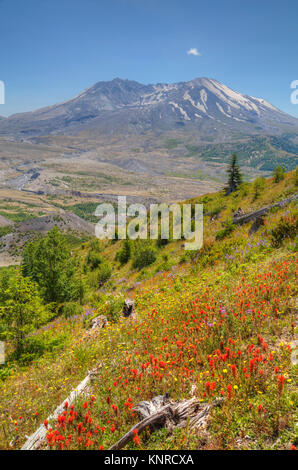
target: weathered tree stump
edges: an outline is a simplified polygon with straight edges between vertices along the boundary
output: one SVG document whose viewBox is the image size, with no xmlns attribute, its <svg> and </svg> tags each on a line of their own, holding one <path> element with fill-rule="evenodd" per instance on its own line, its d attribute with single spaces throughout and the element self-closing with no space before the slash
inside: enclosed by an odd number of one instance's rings
<svg viewBox="0 0 298 470">
<path fill-rule="evenodd" d="M 144 401 L 137 404 L 134 409 L 143 419 L 129 430 L 118 442 L 111 446 L 109 450 L 120 450 L 134 437 L 136 430 L 139 434 L 149 426 L 153 431 L 161 427 L 165 427 L 171 430 L 177 427 L 184 428 L 188 426 L 190 430 L 201 430 L 207 427 L 211 409 L 215 406 L 219 405 L 223 402 L 224 398 L 217 398 L 211 403 L 202 403 L 194 397 L 190 399 L 175 402 L 171 400 L 167 394 L 155 397 L 150 401 Z"/>
<path fill-rule="evenodd" d="M 133 300 L 127 299 L 124 302 L 123 310 L 122 312 L 124 317 L 130 317 L 134 315 L 135 313 L 135 305 Z"/>
<path fill-rule="evenodd" d="M 244 212 L 240 206 L 237 210 L 237 212 L 236 210 L 233 215 L 234 219 L 235 217 L 239 217 L 245 214 L 244 213 Z"/>
</svg>

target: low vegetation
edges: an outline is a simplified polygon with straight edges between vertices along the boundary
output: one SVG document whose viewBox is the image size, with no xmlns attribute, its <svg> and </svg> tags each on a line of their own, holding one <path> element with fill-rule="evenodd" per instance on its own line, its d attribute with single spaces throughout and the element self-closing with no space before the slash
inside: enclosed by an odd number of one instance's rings
<svg viewBox="0 0 298 470">
<path fill-rule="evenodd" d="M 233 224 L 233 213 L 239 209 L 246 213 L 289 197 L 297 191 L 297 173 L 293 171 L 277 181 L 275 177 L 252 183 L 239 183 L 228 196 L 225 191 L 206 195 L 190 202 L 204 203 L 204 247 L 199 251 L 185 251 L 181 241 L 170 241 L 166 244 L 150 241 L 84 241 L 71 251 L 64 236 L 55 228 L 45 237 L 27 245 L 24 252 L 22 268 L 1 269 L 0 318 L 0 338 L 6 342 L 6 361 L 0 368 L 0 442 L 3 449 L 20 448 L 30 434 L 41 424 L 48 430 L 45 446 L 54 449 L 107 449 L 139 421 L 133 406 L 139 402 L 167 392 L 173 400 L 187 399 L 194 395 L 202 404 L 223 396 L 223 405 L 213 409 L 207 429 L 195 434 L 188 429 L 147 431 L 141 435 L 136 434 L 127 447 L 133 449 L 288 449 L 296 447 L 295 421 L 297 408 L 295 342 L 297 307 L 297 200 L 284 207 L 275 208 L 264 217 L 264 224 L 255 232 L 250 231 L 252 223 L 240 226 Z M 91 369 L 96 370 L 90 390 L 73 404 L 65 403 L 63 412 L 55 422 L 48 422 L 47 418 Z M 135 301 L 136 315 L 134 319 L 123 318 L 121 311 L 126 296 Z M 102 329 L 90 330 L 92 319 L 105 315 L 109 323 Z"/>
</svg>

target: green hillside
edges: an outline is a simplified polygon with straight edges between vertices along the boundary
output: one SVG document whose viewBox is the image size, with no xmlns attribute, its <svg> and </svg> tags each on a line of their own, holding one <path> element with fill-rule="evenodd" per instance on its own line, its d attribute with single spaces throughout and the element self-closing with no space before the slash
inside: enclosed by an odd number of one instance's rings
<svg viewBox="0 0 298 470">
<path fill-rule="evenodd" d="M 0 368 L 0 446 L 4 449 L 20 449 L 27 439 L 84 378 L 90 370 L 95 369 L 94 378 L 86 394 L 78 398 L 72 407 L 66 406 L 59 419 L 45 424 L 48 429 L 47 439 L 42 446 L 54 449 L 108 449 L 141 420 L 133 408 L 138 403 L 166 393 L 175 401 L 194 397 L 203 405 L 219 397 L 224 398 L 221 405 L 212 409 L 205 427 L 193 432 L 189 427 L 151 430 L 135 435 L 125 448 L 136 449 L 288 449 L 297 444 L 295 421 L 297 408 L 295 342 L 295 331 L 297 327 L 297 200 L 269 211 L 257 231 L 252 230 L 253 222 L 241 225 L 232 224 L 232 214 L 240 208 L 245 214 L 297 194 L 298 178 L 297 170 L 287 173 L 278 183 L 272 178 L 242 184 L 237 191 L 227 196 L 223 192 L 208 194 L 190 202 L 204 203 L 204 245 L 200 251 L 185 251 L 182 241 L 159 242 L 87 241 L 70 250 L 64 237 L 51 232 L 43 242 L 38 241 L 25 251 L 24 278 L 18 266 L 0 270 L 0 339 L 6 340 L 6 361 Z M 48 250 L 56 244 L 60 266 L 67 262 L 68 269 L 57 273 L 57 291 L 50 292 L 46 281 L 39 273 L 39 266 L 30 264 L 30 250 Z M 136 316 L 128 319 L 122 316 L 123 301 L 128 298 L 135 302 Z M 92 319 L 100 315 L 107 316 L 108 323 L 105 328 L 91 329 Z M 20 322 L 20 316 L 27 314 L 27 326 Z M 13 319 L 15 327 L 7 322 L 8 314 Z"/>
</svg>

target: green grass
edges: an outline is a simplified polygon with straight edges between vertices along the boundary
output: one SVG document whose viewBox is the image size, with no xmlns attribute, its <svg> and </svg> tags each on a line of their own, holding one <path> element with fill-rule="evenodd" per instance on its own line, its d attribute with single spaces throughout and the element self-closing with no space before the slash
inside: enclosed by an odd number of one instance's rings
<svg viewBox="0 0 298 470">
<path fill-rule="evenodd" d="M 168 151 L 174 150 L 176 148 L 182 143 L 179 139 L 171 138 L 169 138 L 165 141 L 165 145 Z"/>
<path fill-rule="evenodd" d="M 24 221 L 29 220 L 36 217 L 34 214 L 25 212 L 22 210 L 18 210 L 14 212 L 12 212 L 0 211 L 0 214 L 8 219 L 12 220 L 14 222 L 20 222 Z M 45 214 L 41 212 L 42 216 L 43 215 Z"/>
</svg>

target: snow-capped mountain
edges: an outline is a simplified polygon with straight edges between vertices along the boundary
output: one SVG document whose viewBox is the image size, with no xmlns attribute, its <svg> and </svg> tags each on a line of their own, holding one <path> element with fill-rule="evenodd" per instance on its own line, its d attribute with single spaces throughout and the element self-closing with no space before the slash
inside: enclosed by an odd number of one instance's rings
<svg viewBox="0 0 298 470">
<path fill-rule="evenodd" d="M 17 114 L 0 121 L 0 135 L 11 135 L 22 137 L 52 134 L 75 134 L 83 130 L 91 132 L 112 134 L 116 132 L 127 133 L 137 133 L 151 130 L 160 132 L 178 129 L 187 129 L 197 131 L 202 139 L 211 135 L 216 139 L 228 139 L 231 134 L 251 135 L 260 134 L 276 135 L 286 132 L 298 132 L 298 120 L 276 108 L 264 99 L 247 96 L 233 90 L 214 79 L 198 78 L 191 81 L 172 84 L 143 85 L 134 81 L 117 79 L 111 81 L 97 83 L 70 100 L 32 112 Z"/>
</svg>

